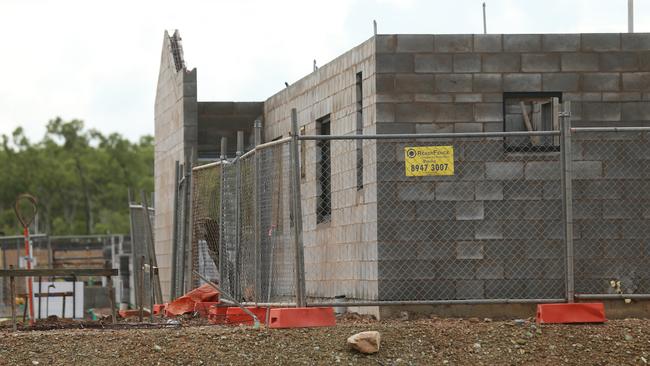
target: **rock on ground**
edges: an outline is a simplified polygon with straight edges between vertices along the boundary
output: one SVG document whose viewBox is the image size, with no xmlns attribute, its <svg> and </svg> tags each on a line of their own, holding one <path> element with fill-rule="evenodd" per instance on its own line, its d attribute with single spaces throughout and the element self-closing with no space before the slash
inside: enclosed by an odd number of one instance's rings
<svg viewBox="0 0 650 366">
<path fill-rule="evenodd" d="M 380 347 L 380 340 L 381 336 L 378 331 L 364 331 L 350 336 L 347 340 L 349 347 L 359 352 L 366 354 L 370 354 L 378 352 Z"/>
</svg>

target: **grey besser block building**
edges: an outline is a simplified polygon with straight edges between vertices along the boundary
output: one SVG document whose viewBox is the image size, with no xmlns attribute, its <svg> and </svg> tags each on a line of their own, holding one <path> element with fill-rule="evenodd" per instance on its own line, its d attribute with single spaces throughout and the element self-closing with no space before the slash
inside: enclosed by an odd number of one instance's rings
<svg viewBox="0 0 650 366">
<path fill-rule="evenodd" d="M 572 126 L 650 126 L 650 33 L 613 34 L 376 35 L 262 102 L 228 103 L 196 102 L 196 70 L 175 70 L 170 60 L 170 36 L 165 36 L 156 108 L 156 245 L 161 266 L 166 265 L 171 233 L 170 207 L 173 187 L 173 161 L 215 156 L 220 135 L 234 136 L 235 129 L 251 130 L 254 119 L 263 119 L 263 142 L 289 135 L 291 108 L 297 108 L 299 125 L 307 135 L 319 134 L 322 118 L 330 118 L 330 135 L 356 134 L 360 114 L 363 134 L 459 132 L 488 132 L 524 129 L 517 97 L 555 97 L 572 102 Z M 564 251 L 559 151 L 510 151 L 503 139 L 454 141 L 363 142 L 363 187 L 357 187 L 355 141 L 333 141 L 331 147 L 331 216 L 327 222 L 318 222 L 318 149 L 315 141 L 305 141 L 302 160 L 306 173 L 301 179 L 307 296 L 326 299 L 338 295 L 367 300 L 407 300 L 525 298 L 562 298 L 564 294 Z M 650 275 L 646 269 L 650 248 L 638 225 L 648 225 L 648 142 L 636 136 L 624 136 L 613 142 L 594 135 L 575 137 L 573 154 L 575 166 L 574 197 L 577 292 L 604 292 L 610 279 L 619 279 L 638 292 L 650 293 Z M 405 177 L 403 147 L 415 145 L 454 145 L 456 172 L 452 177 Z M 647 207 L 625 211 L 619 206 L 636 199 Z M 359 86 L 362 90 L 361 115 L 358 103 Z M 620 264 L 621 271 L 612 270 L 612 261 Z M 213 135 L 200 133 L 209 125 Z M 160 271 L 164 282 L 169 272 Z M 635 278 L 628 276 L 633 266 Z"/>
</svg>

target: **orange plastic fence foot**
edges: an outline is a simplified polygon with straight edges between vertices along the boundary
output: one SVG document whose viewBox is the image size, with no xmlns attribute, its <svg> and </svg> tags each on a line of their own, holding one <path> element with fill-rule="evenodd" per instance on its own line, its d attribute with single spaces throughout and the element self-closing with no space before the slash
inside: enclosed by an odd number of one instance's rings
<svg viewBox="0 0 650 366">
<path fill-rule="evenodd" d="M 244 324 L 247 325 L 253 325 L 254 323 L 253 318 L 249 315 L 244 312 L 241 308 L 237 307 L 228 307 L 226 314 L 226 323 L 232 325 Z M 257 317 L 261 324 L 265 323 L 266 308 L 258 307 L 247 307 L 247 309 L 253 313 Z"/>
<path fill-rule="evenodd" d="M 334 312 L 332 307 L 312 307 L 308 308 L 283 308 L 271 309 L 269 328 L 294 328 L 317 327 L 321 327 L 336 326 L 336 320 Z"/>
<path fill-rule="evenodd" d="M 208 312 L 209 312 L 210 307 L 214 305 L 219 304 L 219 302 L 196 302 L 195 305 L 194 310 L 199 316 L 203 318 L 207 318 L 209 314 Z"/>
<path fill-rule="evenodd" d="M 536 319 L 539 324 L 551 323 L 602 323 L 606 322 L 604 303 L 558 303 L 556 304 L 538 304 Z"/>
<path fill-rule="evenodd" d="M 228 308 L 229 307 L 223 307 L 213 306 L 209 308 L 208 313 L 208 321 L 212 324 L 218 325 L 219 324 L 226 324 L 226 315 Z"/>
</svg>

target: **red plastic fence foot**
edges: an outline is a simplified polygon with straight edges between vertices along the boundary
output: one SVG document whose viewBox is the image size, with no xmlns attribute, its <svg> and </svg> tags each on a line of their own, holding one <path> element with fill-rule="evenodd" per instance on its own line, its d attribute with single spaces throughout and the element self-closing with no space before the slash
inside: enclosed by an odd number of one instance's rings
<svg viewBox="0 0 650 366">
<path fill-rule="evenodd" d="M 237 307 L 228 307 L 226 313 L 226 323 L 232 325 L 244 324 L 247 325 L 253 325 L 254 322 L 252 317 L 244 312 L 241 308 Z M 261 324 L 265 323 L 266 308 L 258 307 L 247 307 L 247 309 L 256 315 Z"/>
<path fill-rule="evenodd" d="M 321 327 L 336 326 L 336 320 L 334 312 L 332 307 L 312 307 L 308 308 L 283 308 L 271 309 L 269 328 L 293 328 L 316 327 Z"/>
<path fill-rule="evenodd" d="M 558 303 L 556 304 L 538 304 L 536 317 L 537 323 L 543 324 L 554 323 L 602 323 L 606 322 L 604 303 Z"/>
<path fill-rule="evenodd" d="M 164 304 L 154 304 L 153 309 L 153 311 L 154 315 L 158 315 L 164 312 L 167 305 L 166 303 Z"/>
<path fill-rule="evenodd" d="M 228 309 L 229 308 L 224 306 L 224 307 L 213 306 L 209 308 L 208 313 L 208 321 L 212 324 L 218 325 L 219 324 L 226 324 L 226 314 Z"/>
<path fill-rule="evenodd" d="M 194 310 L 199 316 L 203 318 L 207 318 L 209 314 L 209 310 L 211 306 L 218 304 L 220 303 L 218 302 L 196 302 L 195 305 Z"/>
</svg>

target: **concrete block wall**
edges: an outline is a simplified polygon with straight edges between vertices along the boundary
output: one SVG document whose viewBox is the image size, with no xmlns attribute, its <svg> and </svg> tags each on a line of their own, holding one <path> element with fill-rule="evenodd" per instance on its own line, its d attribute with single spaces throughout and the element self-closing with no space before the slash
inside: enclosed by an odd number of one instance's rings
<svg viewBox="0 0 650 366">
<path fill-rule="evenodd" d="M 216 159 L 219 157 L 221 148 L 221 137 L 227 137 L 227 156 L 231 157 L 235 156 L 237 145 L 236 134 L 239 129 L 245 133 L 244 146 L 246 151 L 250 150 L 254 144 L 253 129 L 254 120 L 258 119 L 263 120 L 264 102 L 198 102 L 198 158 L 203 159 Z"/>
<path fill-rule="evenodd" d="M 518 298 L 563 297 L 562 224 L 559 153 L 505 152 L 502 141 L 489 140 L 481 144 L 450 141 L 419 143 L 424 145 L 447 144 L 456 146 L 456 174 L 452 177 L 404 177 L 403 144 L 380 143 L 377 147 L 378 255 L 379 297 L 387 300 L 478 298 Z M 414 35 L 380 35 L 376 37 L 376 133 L 477 132 L 504 131 L 504 92 L 556 92 L 572 102 L 573 126 L 629 126 L 648 125 L 650 118 L 650 34 Z M 598 168 L 605 162 L 581 158 L 580 175 L 600 177 Z M 613 169 L 610 174 L 625 175 L 624 168 Z"/>
<path fill-rule="evenodd" d="M 331 168 L 332 210 L 331 221 L 317 224 L 318 183 L 316 174 L 317 166 L 316 142 L 307 140 L 303 145 L 305 176 L 301 181 L 307 296 L 317 298 L 331 298 L 337 295 L 345 295 L 349 298 L 368 299 L 377 299 L 376 242 L 376 188 L 374 143 L 368 142 L 363 145 L 364 167 L 364 187 L 358 191 L 356 185 L 356 151 L 354 142 L 332 141 L 331 146 Z M 264 141 L 287 136 L 290 130 L 290 116 L 292 107 L 297 109 L 299 126 L 304 128 L 307 135 L 317 133 L 316 121 L 328 115 L 330 119 L 331 134 L 356 134 L 356 74 L 362 71 L 363 99 L 363 129 L 366 134 L 374 134 L 375 83 L 374 39 L 370 39 L 323 66 L 267 100 L 264 107 Z"/>
<path fill-rule="evenodd" d="M 156 254 L 159 268 L 160 281 L 164 299 L 168 300 L 171 287 L 171 263 L 173 224 L 173 212 L 175 168 L 175 161 L 184 162 L 192 156 L 196 156 L 197 134 L 196 69 L 189 71 L 184 68 L 177 72 L 172 55 L 169 34 L 165 32 L 162 49 L 159 75 L 155 103 L 155 148 L 154 171 L 155 197 L 155 216 L 154 233 Z"/>
</svg>

